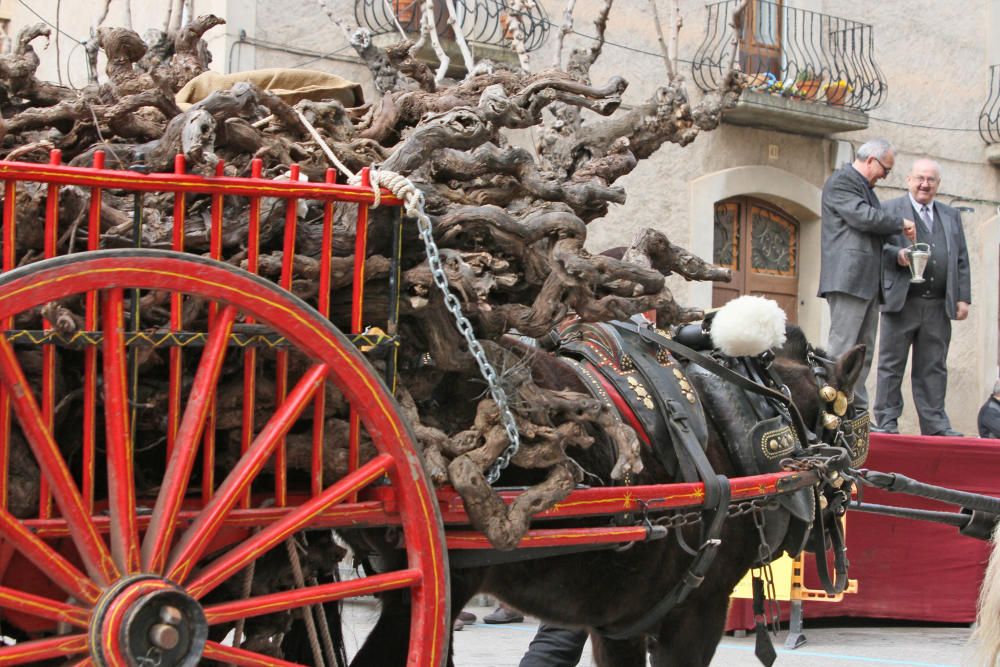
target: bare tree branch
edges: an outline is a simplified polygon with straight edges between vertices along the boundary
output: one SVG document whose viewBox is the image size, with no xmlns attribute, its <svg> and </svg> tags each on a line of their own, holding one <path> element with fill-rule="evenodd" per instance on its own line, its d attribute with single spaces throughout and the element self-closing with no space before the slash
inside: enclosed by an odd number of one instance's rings
<svg viewBox="0 0 1000 667">
<path fill-rule="evenodd" d="M 97 83 L 98 79 L 98 55 L 100 47 L 98 41 L 98 30 L 106 18 L 110 7 L 111 0 L 104 0 L 102 8 L 95 16 L 91 24 L 89 37 L 84 46 L 88 60 L 89 65 L 88 69 L 89 83 Z"/>
<path fill-rule="evenodd" d="M 407 36 L 397 17 L 396 12 L 390 0 L 383 0 L 383 4 L 387 12 L 391 18 L 399 33 L 402 40 L 406 40 Z"/>
<path fill-rule="evenodd" d="M 380 93 L 384 93 L 398 89 L 401 85 L 401 77 L 385 52 L 374 45 L 371 34 L 368 30 L 347 22 L 342 19 L 340 14 L 325 0 L 316 1 L 329 18 L 342 32 L 348 42 L 370 70 L 376 90 Z"/>
<path fill-rule="evenodd" d="M 558 33 L 553 66 L 557 69 L 561 69 L 562 65 L 562 53 L 565 37 L 573 31 L 573 13 L 576 0 L 566 0 L 566 3 L 563 14 L 563 22 Z"/>
<path fill-rule="evenodd" d="M 651 8 L 653 16 L 653 20 L 656 31 L 658 43 L 660 47 L 667 75 L 667 81 L 673 81 L 676 75 L 673 62 L 671 58 L 669 50 L 663 36 L 663 32 L 657 7 L 656 0 L 649 0 L 649 4 Z"/>
<path fill-rule="evenodd" d="M 734 69 L 738 69 L 737 58 L 739 51 L 739 46 L 742 39 L 743 33 L 744 14 L 750 0 L 741 0 L 734 9 L 730 17 L 730 27 L 732 30 L 732 37 L 730 40 L 730 60 L 728 69 L 731 73 Z"/>
<path fill-rule="evenodd" d="M 434 51 L 439 60 L 439 66 L 435 75 L 435 81 L 439 83 L 443 80 L 450 64 L 450 59 L 445 52 L 441 44 L 437 30 L 434 4 L 434 0 L 424 0 L 422 19 L 422 33 L 424 30 L 429 37 Z"/>
<path fill-rule="evenodd" d="M 457 44 L 463 57 L 466 70 L 467 76 L 472 74 L 475 68 L 475 60 L 463 33 L 462 28 L 457 19 L 457 13 L 454 0 L 444 0 L 449 16 L 448 23 L 451 27 Z"/>
<path fill-rule="evenodd" d="M 673 65 L 674 72 L 682 81 L 683 78 L 678 67 L 679 34 L 683 26 L 683 18 L 678 5 L 678 0 L 670 0 L 670 12 L 671 38 L 668 47 L 669 57 Z"/>
<path fill-rule="evenodd" d="M 175 33 L 180 29 L 183 17 L 184 7 L 184 0 L 168 0 L 172 3 L 172 8 L 170 16 L 170 22 L 167 27 L 166 32 Z"/>
<path fill-rule="evenodd" d="M 174 9 L 175 0 L 167 0 L 166 4 L 166 10 L 164 18 L 162 25 L 161 31 L 165 33 L 170 29 L 170 24 Z"/>
<path fill-rule="evenodd" d="M 595 42 L 591 48 L 586 54 L 585 60 L 587 70 L 594 63 L 601 53 L 605 42 L 605 35 L 609 16 L 614 0 L 604 0 L 604 3 L 594 21 L 596 31 Z"/>
<path fill-rule="evenodd" d="M 530 58 L 525 45 L 525 31 L 522 16 L 528 13 L 529 9 L 526 0 L 512 0 L 510 7 L 511 12 L 507 14 L 507 22 L 506 29 L 509 34 L 513 48 L 518 57 L 521 68 L 526 72 L 530 72 Z"/>
</svg>

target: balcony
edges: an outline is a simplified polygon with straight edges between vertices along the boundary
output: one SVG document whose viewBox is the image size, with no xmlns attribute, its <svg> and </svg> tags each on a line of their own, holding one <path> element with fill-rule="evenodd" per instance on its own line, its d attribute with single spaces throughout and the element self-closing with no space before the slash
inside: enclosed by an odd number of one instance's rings
<svg viewBox="0 0 1000 667">
<path fill-rule="evenodd" d="M 784 6 L 782 0 L 751 0 L 743 14 L 742 35 L 737 44 L 736 61 L 752 81 L 736 107 L 724 115 L 725 122 L 803 134 L 824 136 L 832 133 L 864 129 L 868 126 L 867 112 L 881 104 L 888 87 L 874 59 L 873 26 L 846 19 Z M 693 80 L 704 91 L 717 89 L 734 56 L 732 52 L 735 37 L 729 20 L 738 0 L 725 0 L 708 5 L 708 22 L 705 39 L 696 53 L 692 66 Z"/>
<path fill-rule="evenodd" d="M 1000 165 L 1000 65 L 993 65 L 990 69 L 990 84 L 988 97 L 980 113 L 979 120 L 979 132 L 987 146 L 987 156 L 990 162 L 996 165 Z"/>
<path fill-rule="evenodd" d="M 434 2 L 435 26 L 443 47 L 451 62 L 448 72 L 449 76 L 465 76 L 464 63 L 455 40 L 455 29 L 460 30 L 476 60 L 484 58 L 517 66 L 519 60 L 511 47 L 511 18 L 519 16 L 525 33 L 524 40 L 526 50 L 530 52 L 542 47 L 548 36 L 550 21 L 538 2 L 527 2 L 530 11 L 517 11 L 510 0 L 453 0 L 455 9 L 455 27 L 449 23 L 450 16 L 445 2 Z M 355 0 L 355 18 L 359 26 L 367 28 L 374 36 L 385 35 L 389 41 L 402 29 L 410 39 L 416 41 L 419 37 L 424 1 L 420 0 Z M 417 54 L 423 61 L 438 62 L 428 43 Z"/>
</svg>

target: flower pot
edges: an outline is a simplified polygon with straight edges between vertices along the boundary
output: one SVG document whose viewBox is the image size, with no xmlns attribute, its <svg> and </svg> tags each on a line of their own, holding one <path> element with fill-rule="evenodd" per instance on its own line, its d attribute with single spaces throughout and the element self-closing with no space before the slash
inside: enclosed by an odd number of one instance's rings
<svg viewBox="0 0 1000 667">
<path fill-rule="evenodd" d="M 828 104 L 835 106 L 841 106 L 843 105 L 849 91 L 848 83 L 840 82 L 829 85 L 826 89 L 825 94 Z"/>
<path fill-rule="evenodd" d="M 821 81 L 820 79 L 806 79 L 796 84 L 796 91 L 803 99 L 814 99 L 817 95 L 820 89 Z"/>
<path fill-rule="evenodd" d="M 396 16 L 400 22 L 407 23 L 413 20 L 419 10 L 419 0 L 396 0 L 393 4 Z"/>
</svg>

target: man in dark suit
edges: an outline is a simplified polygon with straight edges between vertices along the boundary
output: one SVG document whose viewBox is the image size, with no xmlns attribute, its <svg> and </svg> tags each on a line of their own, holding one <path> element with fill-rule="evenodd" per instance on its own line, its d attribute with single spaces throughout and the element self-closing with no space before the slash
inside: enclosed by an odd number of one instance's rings
<svg viewBox="0 0 1000 667">
<path fill-rule="evenodd" d="M 978 416 L 978 429 L 981 438 L 989 438 L 1000 439 L 1000 379 L 998 379 L 994 385 L 992 394 L 981 407 Z"/>
<path fill-rule="evenodd" d="M 830 310 L 831 323 L 827 347 L 833 358 L 837 358 L 859 343 L 867 345 L 864 364 L 854 392 L 854 405 L 863 410 L 868 409 L 868 398 L 864 385 L 873 359 L 880 299 L 880 277 L 883 237 L 898 233 L 915 239 L 915 224 L 909 217 L 883 211 L 873 188 L 876 182 L 886 177 L 892 169 L 895 159 L 894 150 L 888 142 L 877 139 L 865 143 L 858 150 L 853 162 L 834 172 L 824 185 L 822 201 L 821 265 L 819 295 L 827 300 Z"/>
<path fill-rule="evenodd" d="M 965 320 L 968 315 L 971 296 L 970 264 L 960 213 L 955 209 L 935 200 L 940 181 L 940 166 L 929 158 L 915 161 L 907 180 L 909 194 L 884 204 L 885 212 L 898 216 L 913 216 L 917 223 L 917 241 L 930 245 L 930 258 L 923 273 L 924 283 L 911 283 L 909 244 L 900 234 L 889 237 L 883 247 L 883 272 L 882 283 L 885 299 L 881 309 L 881 335 L 874 414 L 878 431 L 898 432 L 897 421 L 903 409 L 901 386 L 903 374 L 912 347 L 911 381 L 913 396 L 922 435 L 961 436 L 952 427 L 944 409 L 947 381 L 947 357 L 951 334 L 951 320 Z"/>
</svg>

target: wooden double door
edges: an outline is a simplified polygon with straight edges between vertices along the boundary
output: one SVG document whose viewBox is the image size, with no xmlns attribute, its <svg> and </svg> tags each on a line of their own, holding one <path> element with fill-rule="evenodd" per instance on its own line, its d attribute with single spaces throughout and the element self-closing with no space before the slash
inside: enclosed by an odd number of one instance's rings
<svg viewBox="0 0 1000 667">
<path fill-rule="evenodd" d="M 747 294 L 767 297 L 776 301 L 785 312 L 790 323 L 797 323 L 798 302 L 799 248 L 799 224 L 792 216 L 770 203 L 750 197 L 738 197 L 717 202 L 715 206 L 713 263 L 730 268 L 733 272 L 733 280 L 729 283 L 713 283 L 713 307 L 719 307 L 735 297 Z"/>
</svg>

